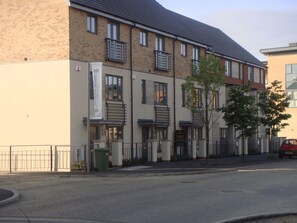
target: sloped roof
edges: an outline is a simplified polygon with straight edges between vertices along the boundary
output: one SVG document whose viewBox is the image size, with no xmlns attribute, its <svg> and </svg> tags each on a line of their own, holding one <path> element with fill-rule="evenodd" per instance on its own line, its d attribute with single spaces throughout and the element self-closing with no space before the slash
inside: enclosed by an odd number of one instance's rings
<svg viewBox="0 0 297 223">
<path fill-rule="evenodd" d="M 114 16 L 164 32 L 212 47 L 212 51 L 230 57 L 257 65 L 262 67 L 263 65 L 260 61 L 238 44 L 223 32 L 221 30 L 184 16 L 169 10 L 165 8 L 156 1 L 154 0 L 69 0 L 73 3 Z"/>
</svg>

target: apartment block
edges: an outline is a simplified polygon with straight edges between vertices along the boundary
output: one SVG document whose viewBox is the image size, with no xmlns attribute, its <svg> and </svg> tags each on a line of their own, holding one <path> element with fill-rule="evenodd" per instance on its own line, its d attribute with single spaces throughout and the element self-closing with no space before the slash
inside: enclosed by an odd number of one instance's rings
<svg viewBox="0 0 297 223">
<path fill-rule="evenodd" d="M 167 141 L 170 156 L 178 155 L 193 158 L 205 156 L 205 129 L 200 117 L 191 113 L 185 106 L 181 85 L 185 82 L 186 77 L 192 75 L 193 67 L 199 67 L 200 58 L 213 52 L 226 67 L 226 83 L 218 94 L 217 107 L 226 103 L 229 90 L 233 86 L 240 85 L 251 82 L 256 97 L 258 91 L 265 89 L 264 76 L 264 67 L 261 62 L 220 30 L 166 9 L 154 0 L 103 1 L 99 0 L 60 0 L 40 1 L 36 0 L 16 1 L 2 0 L 0 10 L 0 41 L 1 45 L 0 58 L 0 101 L 2 106 L 0 127 L 2 135 L 0 145 L 69 145 L 70 150 L 97 146 L 111 149 L 113 141 L 122 141 L 124 156 L 125 148 L 130 148 L 129 158 L 138 158 L 139 154 L 147 154 L 148 142 L 157 142 L 158 158 L 162 157 L 162 142 Z M 227 126 L 222 118 L 217 113 L 210 136 L 214 146 L 226 141 L 225 155 L 236 154 L 236 134 L 232 126 Z M 177 133 L 182 133 L 184 142 L 180 147 L 175 143 Z M 266 138 L 265 132 L 260 129 L 254 139 Z M 213 147 L 210 154 L 218 154 L 217 147 Z"/>
<path fill-rule="evenodd" d="M 276 80 L 281 82 L 282 88 L 290 98 L 290 103 L 289 108 L 285 111 L 293 116 L 288 121 L 289 125 L 280 131 L 278 135 L 279 137 L 294 138 L 296 137 L 297 121 L 297 85 L 296 81 L 297 73 L 297 43 L 291 43 L 287 46 L 272 48 L 262 49 L 259 51 L 268 57 L 267 70 L 267 78 L 268 86 L 272 82 Z"/>
</svg>

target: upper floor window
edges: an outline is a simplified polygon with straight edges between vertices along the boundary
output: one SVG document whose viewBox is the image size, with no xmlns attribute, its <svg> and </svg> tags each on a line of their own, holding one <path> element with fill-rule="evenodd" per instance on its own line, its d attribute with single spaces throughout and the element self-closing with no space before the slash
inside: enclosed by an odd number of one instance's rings
<svg viewBox="0 0 297 223">
<path fill-rule="evenodd" d="M 202 89 L 198 88 L 196 88 L 193 97 L 194 95 L 193 101 L 195 108 L 202 108 Z"/>
<path fill-rule="evenodd" d="M 155 104 L 163 105 L 167 105 L 167 84 L 165 83 L 155 82 L 154 85 L 154 100 Z"/>
<path fill-rule="evenodd" d="M 253 81 L 254 81 L 254 68 L 252 66 L 248 66 L 248 80 Z"/>
<path fill-rule="evenodd" d="M 195 88 L 193 92 L 193 100 L 191 100 L 192 106 L 195 108 L 202 108 L 202 89 L 198 88 Z M 186 103 L 190 101 L 187 101 L 187 97 L 188 97 L 184 89 L 182 91 L 182 107 L 186 107 Z"/>
<path fill-rule="evenodd" d="M 194 47 L 192 51 L 192 75 L 194 75 L 198 73 L 199 73 L 200 63 L 200 51 L 198 47 Z"/>
<path fill-rule="evenodd" d="M 219 92 L 214 92 L 213 95 L 213 109 L 218 109 L 219 107 Z"/>
<path fill-rule="evenodd" d="M 106 75 L 106 100 L 117 101 L 122 101 L 123 97 L 122 86 L 122 77 L 110 75 Z"/>
<path fill-rule="evenodd" d="M 243 77 L 243 64 L 239 63 L 239 79 L 241 79 L 242 81 Z"/>
<path fill-rule="evenodd" d="M 290 98 L 290 102 L 289 107 L 297 107 L 297 64 L 287 64 L 286 67 L 286 90 L 287 94 Z"/>
<path fill-rule="evenodd" d="M 156 36 L 155 43 L 155 50 L 160 51 L 165 51 L 165 41 L 164 37 L 160 36 Z"/>
<path fill-rule="evenodd" d="M 97 18 L 95 16 L 89 15 L 87 17 L 87 31 L 91 33 L 97 33 Z"/>
<path fill-rule="evenodd" d="M 231 62 L 230 60 L 229 60 L 225 60 L 225 75 L 229 77 L 231 77 L 231 72 L 232 74 L 231 69 L 232 71 Z"/>
<path fill-rule="evenodd" d="M 89 74 L 89 99 L 94 99 L 94 87 L 93 74 L 91 71 Z"/>
<path fill-rule="evenodd" d="M 147 47 L 148 45 L 148 33 L 145 31 L 140 31 L 140 45 L 143 46 Z"/>
<path fill-rule="evenodd" d="M 187 56 L 187 45 L 185 43 L 181 43 L 181 55 L 183 56 Z"/>
<path fill-rule="evenodd" d="M 263 84 L 265 83 L 265 79 L 264 70 L 262 69 L 260 69 L 260 83 Z"/>
<path fill-rule="evenodd" d="M 198 61 L 200 61 L 200 51 L 198 47 L 194 47 L 193 50 L 192 59 Z"/>
<path fill-rule="evenodd" d="M 119 26 L 120 27 L 118 23 L 113 22 L 109 22 L 107 28 L 107 36 L 109 39 L 118 40 L 120 39 L 120 30 Z"/>
</svg>

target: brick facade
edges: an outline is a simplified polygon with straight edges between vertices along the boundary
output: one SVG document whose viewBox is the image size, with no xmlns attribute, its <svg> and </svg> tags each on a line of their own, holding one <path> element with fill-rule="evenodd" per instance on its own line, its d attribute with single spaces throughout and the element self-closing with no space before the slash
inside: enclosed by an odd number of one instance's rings
<svg viewBox="0 0 297 223">
<path fill-rule="evenodd" d="M 8 0 L 1 0 L 0 15 L 0 41 L 1 45 L 0 58 L 0 63 L 26 61 L 36 61 L 55 60 L 69 58 L 69 16 L 67 4 L 62 0 L 48 0 L 46 1 L 30 0 L 23 1 L 19 0 L 12 1 Z"/>
</svg>

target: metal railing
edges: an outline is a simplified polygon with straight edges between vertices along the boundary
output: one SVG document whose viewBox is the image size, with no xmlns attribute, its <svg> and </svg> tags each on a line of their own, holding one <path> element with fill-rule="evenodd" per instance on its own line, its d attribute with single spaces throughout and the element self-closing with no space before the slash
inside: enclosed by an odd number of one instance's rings
<svg viewBox="0 0 297 223">
<path fill-rule="evenodd" d="M 84 169 L 85 165 L 85 145 L 78 146 L 62 145 L 12 145 L 10 146 L 0 146 L 0 171 L 10 172 L 68 172 L 74 169 Z"/>
<path fill-rule="evenodd" d="M 161 70 L 164 71 L 170 71 L 171 69 L 171 55 L 162 51 L 155 50 L 154 53 L 155 51 L 155 69 Z"/>
<path fill-rule="evenodd" d="M 106 46 L 107 60 L 113 61 L 115 62 L 126 63 L 127 61 L 127 45 L 126 43 L 111 39 L 107 38 L 106 41 Z"/>
<path fill-rule="evenodd" d="M 124 143 L 123 146 L 123 157 L 124 165 L 134 164 L 139 163 L 143 163 L 148 162 L 149 144 L 148 142 L 144 143 L 134 143 L 133 145 L 130 143 Z"/>
</svg>

